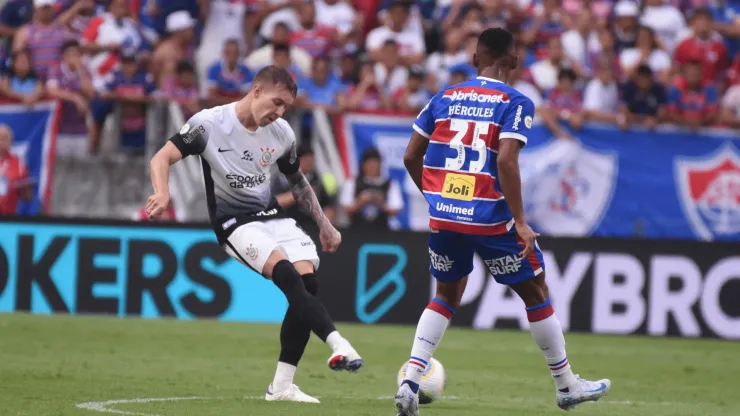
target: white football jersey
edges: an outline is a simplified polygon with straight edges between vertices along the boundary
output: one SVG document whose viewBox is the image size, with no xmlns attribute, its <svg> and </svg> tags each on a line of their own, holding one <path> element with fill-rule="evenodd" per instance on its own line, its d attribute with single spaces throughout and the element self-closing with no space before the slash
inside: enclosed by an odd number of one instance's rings
<svg viewBox="0 0 740 416">
<path fill-rule="evenodd" d="M 260 127 L 255 131 L 250 131 L 238 120 L 235 110 L 236 103 L 201 111 L 190 118 L 177 135 L 171 140 L 184 156 L 200 155 L 210 219 L 220 240 L 225 239 L 239 225 L 253 221 L 284 216 L 271 191 L 271 178 L 275 163 L 282 174 L 293 174 L 299 170 L 295 135 L 287 121 L 279 119 L 265 127 Z"/>
</svg>

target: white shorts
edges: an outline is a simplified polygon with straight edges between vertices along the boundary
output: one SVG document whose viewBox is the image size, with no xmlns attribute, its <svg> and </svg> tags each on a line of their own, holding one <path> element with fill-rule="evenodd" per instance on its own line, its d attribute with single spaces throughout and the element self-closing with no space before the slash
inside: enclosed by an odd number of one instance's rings
<svg viewBox="0 0 740 416">
<path fill-rule="evenodd" d="M 315 270 L 318 270 L 319 260 L 315 244 L 311 238 L 301 229 L 297 225 L 295 220 L 287 218 L 258 222 L 253 222 L 242 225 L 235 229 L 227 239 L 228 243 L 223 245 L 223 249 L 232 257 L 247 265 L 261 274 L 265 264 L 270 255 L 274 250 L 278 250 L 284 254 L 291 263 L 302 261 L 311 261 Z"/>
</svg>

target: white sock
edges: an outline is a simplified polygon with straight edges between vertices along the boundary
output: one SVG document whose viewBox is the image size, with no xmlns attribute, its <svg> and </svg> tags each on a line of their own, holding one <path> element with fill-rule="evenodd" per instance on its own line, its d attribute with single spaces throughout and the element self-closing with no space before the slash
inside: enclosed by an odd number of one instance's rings
<svg viewBox="0 0 740 416">
<path fill-rule="evenodd" d="M 339 348 L 349 345 L 349 342 L 340 335 L 338 331 L 334 331 L 328 335 L 326 339 L 326 343 L 332 348 L 332 350 L 336 352 Z"/>
<path fill-rule="evenodd" d="M 272 390 L 273 394 L 281 392 L 285 390 L 290 387 L 293 383 L 294 376 L 297 369 L 297 367 L 283 362 L 278 362 L 278 363 L 274 379 L 272 385 Z"/>
<path fill-rule="evenodd" d="M 434 352 L 441 341 L 443 336 L 454 313 L 454 309 L 445 303 L 435 298 L 429 304 L 422 314 L 418 323 L 410 358 L 408 364 L 405 382 L 411 387 L 414 392 L 418 392 L 419 384 L 426 368 Z"/>
<path fill-rule="evenodd" d="M 549 300 L 542 304 L 532 308 L 527 308 L 527 312 L 530 323 L 530 331 L 535 341 L 542 351 L 545 357 L 558 390 L 571 389 L 578 383 L 571 369 L 567 356 L 565 348 L 565 341 L 561 325 L 555 314 Z"/>
</svg>

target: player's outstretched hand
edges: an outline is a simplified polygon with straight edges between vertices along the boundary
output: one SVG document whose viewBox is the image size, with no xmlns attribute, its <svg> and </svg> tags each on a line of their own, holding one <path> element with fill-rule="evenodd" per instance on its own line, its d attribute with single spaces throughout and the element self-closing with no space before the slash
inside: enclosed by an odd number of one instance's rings
<svg viewBox="0 0 740 416">
<path fill-rule="evenodd" d="M 517 233 L 521 239 L 520 245 L 524 245 L 524 249 L 520 253 L 520 258 L 525 258 L 533 251 L 536 238 L 540 236 L 540 234 L 533 231 L 529 225 L 525 223 L 517 223 L 516 226 Z"/>
<path fill-rule="evenodd" d="M 320 239 L 322 246 L 324 252 L 334 253 L 338 248 L 342 240 L 340 232 L 334 228 L 331 224 L 327 222 L 325 226 L 321 227 L 320 234 Z"/>
<path fill-rule="evenodd" d="M 146 211 L 150 219 L 158 217 L 164 213 L 168 208 L 170 203 L 170 199 L 169 195 L 163 194 L 156 194 L 149 197 L 147 202 Z"/>
</svg>

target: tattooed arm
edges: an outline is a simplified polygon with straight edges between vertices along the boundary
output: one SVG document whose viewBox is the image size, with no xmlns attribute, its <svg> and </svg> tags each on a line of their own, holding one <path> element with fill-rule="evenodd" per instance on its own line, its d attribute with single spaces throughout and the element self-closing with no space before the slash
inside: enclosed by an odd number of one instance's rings
<svg viewBox="0 0 740 416">
<path fill-rule="evenodd" d="M 333 226 L 329 220 L 325 215 L 318 201 L 316 194 L 304 175 L 299 169 L 294 173 L 285 175 L 289 182 L 292 194 L 298 206 L 311 215 L 311 216 L 320 228 L 320 238 L 323 250 L 329 252 L 335 252 L 341 243 L 341 235 Z"/>
</svg>

